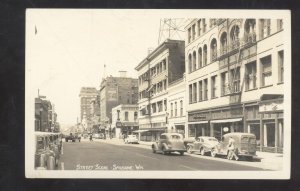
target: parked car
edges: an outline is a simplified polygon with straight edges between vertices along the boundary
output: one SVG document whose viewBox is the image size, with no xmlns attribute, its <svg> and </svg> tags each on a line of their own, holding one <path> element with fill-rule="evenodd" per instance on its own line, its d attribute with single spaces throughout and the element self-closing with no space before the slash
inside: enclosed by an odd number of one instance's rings
<svg viewBox="0 0 300 191">
<path fill-rule="evenodd" d="M 128 135 L 126 139 L 125 137 L 124 143 L 125 141 L 125 144 L 131 143 L 131 144 L 135 143 L 138 144 L 138 139 L 136 135 Z"/>
<path fill-rule="evenodd" d="M 58 164 L 60 156 L 60 150 L 61 146 L 60 144 L 59 137 L 60 135 L 56 133 L 40 132 L 36 132 L 35 135 L 36 146 L 35 157 L 35 169 L 54 170 L 58 165 Z"/>
<path fill-rule="evenodd" d="M 152 149 L 153 153 L 160 152 L 164 154 L 169 154 L 172 152 L 179 152 L 181 156 L 182 155 L 186 152 L 186 148 L 184 144 L 183 137 L 181 134 L 177 133 L 164 133 L 160 135 L 160 139 L 156 142 L 152 144 Z"/>
<path fill-rule="evenodd" d="M 217 155 L 220 155 L 227 156 L 229 152 L 228 151 L 229 138 L 232 137 L 232 139 L 234 139 L 235 152 L 238 157 L 243 157 L 247 159 L 248 160 L 252 160 L 254 155 L 255 157 L 256 155 L 256 137 L 254 134 L 248 133 L 240 133 L 237 132 L 233 133 L 229 133 L 222 136 L 222 139 L 220 143 L 213 148 L 212 147 L 211 156 L 214 157 Z"/>
<path fill-rule="evenodd" d="M 70 135 L 69 135 L 65 137 L 65 141 L 67 142 L 71 140 L 72 142 L 76 142 L 76 141 L 80 142 L 81 140 L 81 136 L 77 134 L 79 133 L 75 133 L 74 136 L 71 132 Z"/>
<path fill-rule="evenodd" d="M 191 143 L 195 142 L 196 138 L 197 137 L 190 137 L 182 139 L 184 140 L 184 145 L 187 147 L 188 144 Z"/>
<path fill-rule="evenodd" d="M 201 136 L 197 138 L 196 139 L 193 143 L 188 143 L 187 146 L 187 152 L 189 153 L 198 152 L 202 155 L 204 156 L 205 155 L 208 153 L 210 153 L 212 149 L 213 148 L 219 144 L 218 140 L 215 137 Z"/>
</svg>

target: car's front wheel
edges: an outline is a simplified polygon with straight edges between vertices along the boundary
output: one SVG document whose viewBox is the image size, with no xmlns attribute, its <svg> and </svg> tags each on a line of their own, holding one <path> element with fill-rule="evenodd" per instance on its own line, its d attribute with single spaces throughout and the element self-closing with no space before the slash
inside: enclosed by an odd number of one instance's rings
<svg viewBox="0 0 300 191">
<path fill-rule="evenodd" d="M 200 151 L 200 155 L 204 156 L 205 155 L 205 151 L 204 148 L 201 148 Z"/>
<path fill-rule="evenodd" d="M 211 156 L 214 157 L 216 156 L 216 152 L 217 153 L 215 148 L 212 148 L 211 152 Z"/>
<path fill-rule="evenodd" d="M 190 155 L 192 153 L 192 149 L 191 146 L 187 146 L 187 151 Z"/>
<path fill-rule="evenodd" d="M 180 154 L 181 156 L 185 154 L 184 153 L 183 151 L 180 151 Z"/>
<path fill-rule="evenodd" d="M 164 146 L 162 149 L 163 156 L 164 155 L 168 154 L 167 153 L 167 152 L 165 148 Z"/>
<path fill-rule="evenodd" d="M 155 153 L 156 153 L 156 151 L 154 147 L 152 147 L 152 152 Z"/>
</svg>

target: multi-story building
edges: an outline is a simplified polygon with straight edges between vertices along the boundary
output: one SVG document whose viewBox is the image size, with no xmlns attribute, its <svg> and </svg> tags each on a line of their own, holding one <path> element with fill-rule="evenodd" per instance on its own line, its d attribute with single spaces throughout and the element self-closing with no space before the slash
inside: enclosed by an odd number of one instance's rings
<svg viewBox="0 0 300 191">
<path fill-rule="evenodd" d="M 91 116 L 92 126 L 93 132 L 98 132 L 100 129 L 100 93 L 98 90 L 98 93 L 95 99 L 92 100 L 90 104 L 91 104 Z"/>
<path fill-rule="evenodd" d="M 123 138 L 123 135 L 128 135 L 133 133 L 133 132 L 138 130 L 138 104 L 122 104 L 112 108 L 112 127 L 111 125 L 113 136 L 117 138 Z"/>
<path fill-rule="evenodd" d="M 185 138 L 186 127 L 187 129 L 186 122 L 186 106 L 185 93 L 186 95 L 185 86 L 186 86 L 185 81 L 185 76 L 184 74 L 183 78 L 178 78 L 180 79 L 176 80 L 169 84 L 168 91 L 168 98 L 167 96 L 168 104 L 167 110 L 168 112 L 168 132 L 176 132 L 182 134 Z"/>
<path fill-rule="evenodd" d="M 185 69 L 184 64 L 184 41 L 174 40 L 168 40 L 159 45 L 155 50 L 154 50 L 135 68 L 138 72 L 139 78 L 139 107 L 140 111 L 139 118 L 139 131 L 144 131 L 140 137 L 142 141 L 152 141 L 157 140 L 161 133 L 165 132 L 167 129 L 167 101 L 168 91 L 167 91 L 169 84 L 178 79 L 182 78 Z"/>
<path fill-rule="evenodd" d="M 257 149 L 263 151 L 282 152 L 283 144 L 283 133 L 284 125 L 283 114 L 284 80 L 283 76 L 284 68 L 284 31 L 282 19 L 193 19 L 186 27 L 187 34 L 186 47 L 186 77 L 188 124 L 188 136 L 192 137 L 202 135 L 216 136 L 219 140 L 223 134 L 230 132 L 249 132 L 255 134 L 257 139 Z"/>
<path fill-rule="evenodd" d="M 35 98 L 35 131 L 51 132 L 58 131 L 58 130 L 59 129 L 55 128 L 57 123 L 57 114 L 54 112 L 54 108 L 52 108 L 52 105 L 50 101 L 45 99 L 47 97 L 43 96 L 39 96 L 38 98 Z"/>
<path fill-rule="evenodd" d="M 120 71 L 120 77 L 113 77 L 111 76 L 106 78 L 102 80 L 100 87 L 100 122 L 102 127 L 106 127 L 107 128 L 111 126 L 112 120 L 112 108 L 113 108 L 121 104 L 136 104 L 138 101 L 138 80 L 133 78 L 126 77 L 126 71 Z"/>
<path fill-rule="evenodd" d="M 82 87 L 80 91 L 79 98 L 80 96 L 80 119 L 81 123 L 86 124 L 86 127 L 83 128 L 89 131 L 91 130 L 93 124 L 92 119 L 92 111 L 91 102 L 97 98 L 98 92 L 95 87 Z M 85 120 L 84 117 L 84 113 L 85 115 Z M 82 122 L 85 121 L 84 123 Z"/>
</svg>

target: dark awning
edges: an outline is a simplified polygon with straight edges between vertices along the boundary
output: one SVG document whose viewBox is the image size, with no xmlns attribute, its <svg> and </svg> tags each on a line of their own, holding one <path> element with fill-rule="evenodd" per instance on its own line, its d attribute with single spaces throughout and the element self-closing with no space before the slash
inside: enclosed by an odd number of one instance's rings
<svg viewBox="0 0 300 191">
<path fill-rule="evenodd" d="M 260 101 L 264 101 L 278 99 L 283 99 L 284 97 L 284 95 L 282 94 L 264 94 L 260 97 Z"/>
</svg>

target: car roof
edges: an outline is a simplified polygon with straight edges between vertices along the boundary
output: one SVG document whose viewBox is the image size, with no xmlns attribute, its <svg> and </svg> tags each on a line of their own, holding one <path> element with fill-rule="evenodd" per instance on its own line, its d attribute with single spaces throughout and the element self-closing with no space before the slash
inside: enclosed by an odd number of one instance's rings
<svg viewBox="0 0 300 191">
<path fill-rule="evenodd" d="M 215 137 L 207 136 L 200 136 L 197 138 L 202 138 L 207 139 L 212 138 L 217 139 Z"/>
<path fill-rule="evenodd" d="M 256 136 L 254 134 L 250 133 L 235 132 L 231 133 L 228 133 L 224 135 L 224 137 L 233 136 Z"/>
</svg>

